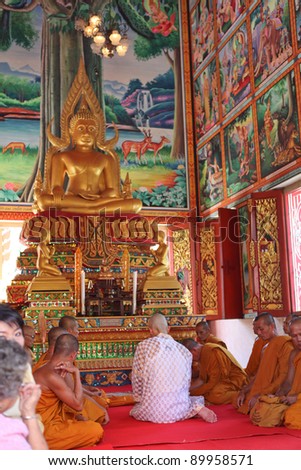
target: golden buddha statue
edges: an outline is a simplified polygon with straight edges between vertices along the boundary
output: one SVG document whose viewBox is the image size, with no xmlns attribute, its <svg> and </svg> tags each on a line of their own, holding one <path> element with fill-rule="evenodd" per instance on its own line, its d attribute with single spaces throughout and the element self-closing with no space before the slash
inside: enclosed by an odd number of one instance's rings
<svg viewBox="0 0 301 470">
<path fill-rule="evenodd" d="M 105 141 L 105 125 L 103 113 L 86 74 L 82 60 L 78 73 L 68 95 L 61 118 L 61 138 L 53 137 L 48 126 L 47 134 L 52 146 L 46 156 L 43 186 L 37 177 L 35 188 L 33 209 L 35 213 L 53 208 L 63 212 L 86 215 L 108 214 L 117 212 L 124 213 L 137 213 L 141 210 L 142 204 L 140 200 L 132 198 L 127 191 L 121 191 L 119 158 L 113 148 L 118 141 L 118 133 L 115 127 L 115 136 L 109 141 Z M 80 106 L 77 112 L 74 111 L 78 102 Z M 63 188 L 67 180 L 66 189 Z"/>
<path fill-rule="evenodd" d="M 169 274 L 168 246 L 165 242 L 165 232 L 159 229 L 158 234 L 158 246 L 154 253 L 156 264 L 148 270 L 146 278 L 143 284 L 142 290 L 145 292 L 156 292 L 156 293 L 164 291 L 182 291 L 181 286 L 175 276 Z M 154 298 L 154 305 L 156 302 Z"/>
<path fill-rule="evenodd" d="M 147 278 L 153 277 L 164 276 L 170 276 L 169 272 L 168 253 L 168 247 L 165 241 L 165 232 L 159 229 L 158 234 L 158 245 L 159 245 L 154 254 L 156 262 L 156 265 L 149 269 L 147 274 Z"/>
<path fill-rule="evenodd" d="M 55 247 L 50 245 L 50 233 L 46 232 L 45 240 L 39 243 L 37 247 L 37 268 L 38 270 L 37 277 L 46 276 L 62 276 L 60 269 L 54 265 L 50 263 L 50 261 L 55 252 Z"/>
</svg>

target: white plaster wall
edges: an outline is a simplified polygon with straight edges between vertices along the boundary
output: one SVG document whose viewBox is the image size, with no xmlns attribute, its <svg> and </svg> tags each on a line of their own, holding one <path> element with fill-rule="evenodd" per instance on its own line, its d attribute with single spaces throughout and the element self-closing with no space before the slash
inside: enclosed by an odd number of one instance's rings
<svg viewBox="0 0 301 470">
<path fill-rule="evenodd" d="M 209 322 L 212 333 L 219 338 L 225 341 L 229 350 L 239 362 L 243 368 L 245 368 L 254 343 L 255 337 L 252 326 L 253 318 L 247 318 L 245 319 L 232 319 L 218 320 Z M 284 318 L 275 318 L 278 334 L 280 335 L 284 334 L 282 326 Z"/>
</svg>

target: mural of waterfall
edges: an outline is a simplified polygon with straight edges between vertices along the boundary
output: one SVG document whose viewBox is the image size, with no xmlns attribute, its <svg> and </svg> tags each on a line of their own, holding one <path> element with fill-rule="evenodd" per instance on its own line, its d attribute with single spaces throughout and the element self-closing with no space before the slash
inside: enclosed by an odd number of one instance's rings
<svg viewBox="0 0 301 470">
<path fill-rule="evenodd" d="M 144 89 L 142 89 L 138 92 L 137 97 L 137 114 L 135 115 L 135 119 L 137 127 L 149 127 L 149 116 L 147 112 L 153 105 L 153 99 L 150 90 Z"/>
</svg>

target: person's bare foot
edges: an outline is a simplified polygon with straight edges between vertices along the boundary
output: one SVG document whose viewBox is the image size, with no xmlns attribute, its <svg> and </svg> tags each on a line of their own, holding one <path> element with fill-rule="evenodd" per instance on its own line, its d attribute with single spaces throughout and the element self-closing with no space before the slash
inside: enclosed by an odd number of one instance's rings
<svg viewBox="0 0 301 470">
<path fill-rule="evenodd" d="M 198 414 L 204 421 L 211 423 L 213 423 L 217 421 L 217 417 L 215 413 L 213 411 L 206 407 L 203 407 Z"/>
</svg>

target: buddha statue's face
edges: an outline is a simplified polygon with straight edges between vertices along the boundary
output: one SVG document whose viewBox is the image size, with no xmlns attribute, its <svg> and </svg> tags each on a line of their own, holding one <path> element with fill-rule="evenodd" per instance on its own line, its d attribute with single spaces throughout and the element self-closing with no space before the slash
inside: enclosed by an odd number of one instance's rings
<svg viewBox="0 0 301 470">
<path fill-rule="evenodd" d="M 95 143 L 97 135 L 97 125 L 94 119 L 79 119 L 76 123 L 73 130 L 72 137 L 73 143 L 77 145 L 84 146 L 93 146 Z"/>
</svg>

